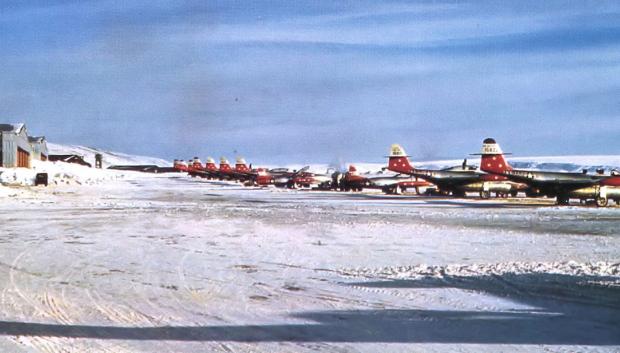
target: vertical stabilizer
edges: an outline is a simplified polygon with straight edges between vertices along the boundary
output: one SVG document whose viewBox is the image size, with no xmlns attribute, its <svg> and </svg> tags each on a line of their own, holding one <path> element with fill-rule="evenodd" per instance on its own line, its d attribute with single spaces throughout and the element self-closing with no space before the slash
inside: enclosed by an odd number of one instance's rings
<svg viewBox="0 0 620 353">
<path fill-rule="evenodd" d="M 395 172 L 400 173 L 411 173 L 414 169 L 411 165 L 405 151 L 401 146 L 397 144 L 393 144 L 391 147 L 390 154 L 388 157 L 388 169 Z"/>
<path fill-rule="evenodd" d="M 498 143 L 492 138 L 488 138 L 483 141 L 483 144 L 481 154 L 481 160 L 480 167 L 482 171 L 490 173 L 498 174 L 502 174 L 508 171 L 513 169 L 507 162 L 504 157 L 504 155 Z"/>
</svg>

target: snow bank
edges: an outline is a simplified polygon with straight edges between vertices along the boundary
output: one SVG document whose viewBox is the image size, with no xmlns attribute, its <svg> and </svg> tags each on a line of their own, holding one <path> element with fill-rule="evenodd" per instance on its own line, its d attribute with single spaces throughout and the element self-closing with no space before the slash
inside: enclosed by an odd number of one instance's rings
<svg viewBox="0 0 620 353">
<path fill-rule="evenodd" d="M 599 262 L 583 263 L 569 261 L 567 262 L 511 262 L 491 264 L 451 265 L 439 266 L 432 266 L 423 264 L 411 266 L 388 267 L 375 269 L 370 268 L 340 269 L 339 273 L 346 276 L 359 277 L 378 277 L 390 279 L 410 279 L 456 277 L 501 276 L 508 274 L 522 274 L 545 273 L 576 276 L 607 276 L 616 277 L 616 284 L 620 286 L 620 263 Z"/>
<path fill-rule="evenodd" d="M 70 184 L 87 185 L 100 183 L 106 181 L 122 178 L 124 173 L 116 171 L 91 168 L 75 164 L 60 162 L 45 162 L 33 160 L 31 169 L 21 168 L 0 168 L 0 182 L 2 185 L 19 186 L 30 186 L 34 185 L 35 179 L 37 173 L 48 173 L 48 184 Z"/>
<path fill-rule="evenodd" d="M 97 169 L 75 164 L 60 162 L 47 162 L 32 160 L 32 169 L 20 168 L 0 168 L 0 184 L 11 186 L 30 186 L 34 185 L 36 173 L 48 173 L 48 183 L 52 185 L 66 184 L 89 185 L 122 178 L 131 172 L 102 169 Z M 104 168 L 111 165 L 148 165 L 171 166 L 172 162 L 157 158 L 131 155 L 122 153 L 105 151 L 94 148 L 72 145 L 63 145 L 48 143 L 50 154 L 74 154 L 83 156 L 86 161 L 94 165 L 95 154 L 100 153 L 103 157 L 103 164 Z M 0 196 L 15 195 L 14 189 L 0 189 Z"/>
<path fill-rule="evenodd" d="M 24 186 L 29 185 L 33 185 L 36 173 L 33 170 L 24 168 L 0 168 L 0 183 L 3 185 L 13 185 L 17 186 L 22 185 Z"/>
</svg>

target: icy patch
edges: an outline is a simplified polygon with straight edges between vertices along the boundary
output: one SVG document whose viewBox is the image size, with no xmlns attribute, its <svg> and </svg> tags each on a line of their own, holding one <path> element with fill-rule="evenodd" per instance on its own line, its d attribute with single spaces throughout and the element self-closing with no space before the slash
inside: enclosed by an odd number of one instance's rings
<svg viewBox="0 0 620 353">
<path fill-rule="evenodd" d="M 338 272 L 344 276 L 361 277 L 378 277 L 390 279 L 409 279 L 432 278 L 457 277 L 502 276 L 509 274 L 519 275 L 524 274 L 551 274 L 575 276 L 586 276 L 615 277 L 615 284 L 620 286 L 620 263 L 599 262 L 583 263 L 570 261 L 566 262 L 511 262 L 491 264 L 483 264 L 434 266 L 422 264 L 410 266 L 387 267 L 375 269 L 370 268 L 342 269 Z"/>
</svg>

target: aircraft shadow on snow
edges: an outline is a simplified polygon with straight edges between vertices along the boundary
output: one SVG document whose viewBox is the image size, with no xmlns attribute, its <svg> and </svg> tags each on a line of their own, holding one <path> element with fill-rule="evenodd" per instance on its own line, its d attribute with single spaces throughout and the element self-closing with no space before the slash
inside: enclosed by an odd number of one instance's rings
<svg viewBox="0 0 620 353">
<path fill-rule="evenodd" d="M 225 341 L 242 342 L 316 342 L 367 343 L 431 343 L 585 345 L 607 346 L 620 344 L 620 288 L 613 286 L 594 285 L 589 280 L 606 280 L 600 277 L 571 276 L 552 274 L 529 274 L 523 275 L 488 276 L 469 277 L 445 276 L 441 279 L 427 278 L 416 280 L 391 280 L 342 284 L 378 288 L 388 288 L 413 290 L 421 288 L 454 288 L 490 294 L 526 305 L 532 309 L 503 311 L 418 310 L 408 309 L 364 310 L 309 312 L 291 315 L 295 318 L 310 320 L 316 322 L 307 324 L 247 325 L 240 326 L 134 327 L 71 325 L 0 321 L 0 334 L 11 335 L 127 340 Z"/>
</svg>

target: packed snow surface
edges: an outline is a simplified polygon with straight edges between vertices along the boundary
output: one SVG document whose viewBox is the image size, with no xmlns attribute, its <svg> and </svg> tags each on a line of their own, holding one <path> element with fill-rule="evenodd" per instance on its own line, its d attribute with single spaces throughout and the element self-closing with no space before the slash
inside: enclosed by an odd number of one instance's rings
<svg viewBox="0 0 620 353">
<path fill-rule="evenodd" d="M 155 175 L 129 173 L 91 184 L 55 183 L 46 188 L 12 188 L 0 197 L 0 352 L 397 352 L 410 351 L 433 352 L 615 352 L 620 350 L 620 298 L 618 265 L 620 258 L 620 208 L 556 207 L 550 199 L 488 200 L 390 196 L 373 193 L 342 193 L 246 188 L 237 185 L 190 178 L 185 174 Z"/>
</svg>

